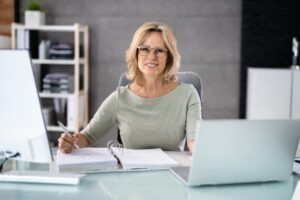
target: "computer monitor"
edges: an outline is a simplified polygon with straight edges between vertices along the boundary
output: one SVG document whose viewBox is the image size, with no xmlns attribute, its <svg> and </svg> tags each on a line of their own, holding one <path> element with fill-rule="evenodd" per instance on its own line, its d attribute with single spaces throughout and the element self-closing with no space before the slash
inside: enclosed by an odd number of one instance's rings
<svg viewBox="0 0 300 200">
<path fill-rule="evenodd" d="M 30 57 L 28 50 L 0 50 L 0 121 L 0 155 L 4 155 L 17 153 L 21 154 L 14 159 L 31 162 L 46 163 L 52 162 L 53 158 L 48 139 L 47 131 L 45 125 L 41 108 L 41 104 L 38 93 Z"/>
</svg>

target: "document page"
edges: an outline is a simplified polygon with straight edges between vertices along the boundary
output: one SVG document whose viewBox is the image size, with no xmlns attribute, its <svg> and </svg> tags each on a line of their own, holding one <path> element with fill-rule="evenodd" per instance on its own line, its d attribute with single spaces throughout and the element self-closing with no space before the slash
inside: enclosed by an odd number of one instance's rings
<svg viewBox="0 0 300 200">
<path fill-rule="evenodd" d="M 171 166 L 175 166 L 179 164 L 174 160 L 174 159 L 167 155 L 164 151 L 159 148 L 153 149 L 140 149 L 142 150 L 133 149 L 117 148 L 113 147 L 112 150 L 113 152 L 119 160 L 124 170 L 125 169 L 144 169 L 142 168 L 149 169 L 166 169 L 170 167 Z"/>
</svg>

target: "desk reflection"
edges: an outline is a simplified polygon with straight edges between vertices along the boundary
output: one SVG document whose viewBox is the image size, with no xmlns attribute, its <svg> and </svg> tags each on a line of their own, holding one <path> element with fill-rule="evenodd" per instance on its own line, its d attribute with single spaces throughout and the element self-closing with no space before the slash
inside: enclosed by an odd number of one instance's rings
<svg viewBox="0 0 300 200">
<path fill-rule="evenodd" d="M 76 186 L 70 185 L 65 185 L 43 184 L 37 184 L 15 183 L 0 183 L 0 199 L 3 200 L 70 200 L 88 200 L 111 199 L 107 195 L 105 191 L 101 191 L 101 187 L 95 181 L 85 180 L 84 183 Z"/>
<path fill-rule="evenodd" d="M 173 180 L 170 176 L 171 174 L 166 170 L 164 171 L 158 171 L 136 172 L 127 172 L 125 173 L 111 174 L 107 176 L 102 176 L 101 179 L 98 179 L 98 183 L 101 188 L 106 191 L 108 196 L 112 199 L 132 200 L 133 199 L 143 200 L 166 199 L 187 199 L 186 189 Z"/>
<path fill-rule="evenodd" d="M 230 185 L 216 186 L 207 186 L 203 187 L 187 188 L 188 200 L 204 199 L 209 200 L 268 200 L 291 200 L 293 193 L 293 176 L 288 181 L 280 182 L 255 183 L 249 184 Z"/>
<path fill-rule="evenodd" d="M 124 200 L 152 200 L 156 199 L 189 200 L 196 200 L 200 199 L 211 200 L 266 200 L 270 199 L 275 200 L 289 200 L 292 198 L 294 185 L 292 176 L 287 182 L 276 182 L 253 184 L 228 185 L 218 186 L 187 187 L 172 174 L 167 170 L 162 171 L 130 172 L 108 173 L 103 173 L 91 174 L 84 178 L 80 184 L 76 186 L 70 186 L 42 184 L 8 183 L 0 183 L 0 200 L 35 200 L 39 199 L 48 200 L 101 200 L 105 199 Z"/>
<path fill-rule="evenodd" d="M 103 176 L 98 179 L 98 183 L 102 190 L 106 192 L 110 199 L 120 199 L 124 200 L 135 199 L 151 200 L 156 199 L 170 199 L 193 200 L 203 199 L 208 200 L 266 200 L 270 199 L 275 200 L 289 200 L 292 198 L 294 186 L 292 176 L 288 181 L 280 182 L 274 182 L 250 184 L 240 184 L 213 186 L 188 187 L 167 171 L 158 171 L 156 172 L 145 172 L 123 173 L 115 174 L 112 176 Z"/>
</svg>

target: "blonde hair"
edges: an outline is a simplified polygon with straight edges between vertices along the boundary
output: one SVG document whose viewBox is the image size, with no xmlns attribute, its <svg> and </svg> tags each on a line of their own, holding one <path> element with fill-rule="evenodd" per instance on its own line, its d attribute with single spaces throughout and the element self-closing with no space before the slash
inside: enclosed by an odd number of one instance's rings
<svg viewBox="0 0 300 200">
<path fill-rule="evenodd" d="M 177 80 L 180 64 L 180 55 L 177 49 L 177 42 L 175 37 L 171 29 L 165 24 L 157 22 L 147 22 L 141 26 L 137 29 L 133 36 L 132 41 L 126 53 L 126 60 L 128 69 L 127 74 L 127 79 L 134 81 L 141 85 L 143 84 L 143 79 L 142 74 L 138 67 L 138 46 L 142 45 L 145 40 L 146 36 L 147 36 L 152 32 L 161 32 L 163 40 L 168 50 L 166 66 L 163 75 L 163 80 L 171 82 L 176 82 Z"/>
</svg>

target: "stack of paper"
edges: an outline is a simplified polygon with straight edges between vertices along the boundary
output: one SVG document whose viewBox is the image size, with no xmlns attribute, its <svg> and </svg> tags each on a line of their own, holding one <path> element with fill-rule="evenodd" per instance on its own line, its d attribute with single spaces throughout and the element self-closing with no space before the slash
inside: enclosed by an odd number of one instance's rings
<svg viewBox="0 0 300 200">
<path fill-rule="evenodd" d="M 118 163 L 116 158 L 109 152 L 108 152 L 107 148 L 81 148 L 79 149 L 74 149 L 72 153 L 68 154 L 61 153 L 58 149 L 57 154 L 57 159 L 56 161 L 58 170 L 61 172 L 81 172 L 79 173 L 98 171 L 116 170 L 118 167 Z"/>
<path fill-rule="evenodd" d="M 74 89 L 74 76 L 67 73 L 48 73 L 43 79 L 43 92 L 48 93 L 72 93 Z"/>
</svg>

